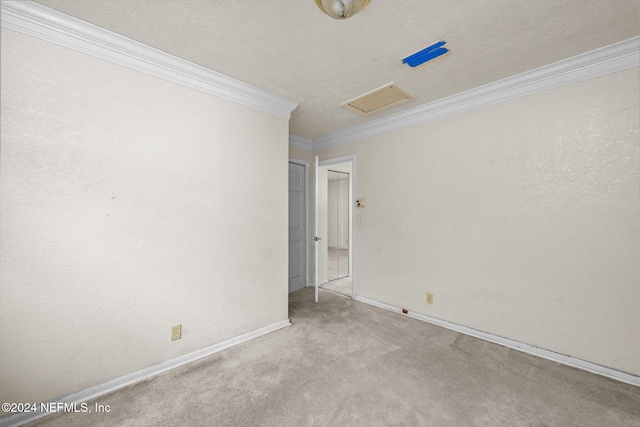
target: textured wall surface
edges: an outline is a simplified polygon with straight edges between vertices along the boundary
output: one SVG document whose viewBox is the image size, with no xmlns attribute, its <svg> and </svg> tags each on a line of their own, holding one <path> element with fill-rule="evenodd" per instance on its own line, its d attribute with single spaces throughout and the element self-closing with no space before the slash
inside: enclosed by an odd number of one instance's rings
<svg viewBox="0 0 640 427">
<path fill-rule="evenodd" d="M 288 120 L 220 99 L 3 29 L 2 34 L 2 118 L 1 197 L 0 400 L 19 402 L 41 401 L 77 391 L 277 322 L 287 319 L 287 166 Z M 170 342 L 171 325 L 183 324 L 183 338 Z"/>
<path fill-rule="evenodd" d="M 366 208 L 358 211 L 365 221 L 357 225 L 356 249 L 357 291 L 360 295 L 640 376 L 640 309 L 640 191 L 639 72 L 637 68 L 316 152 L 323 159 L 355 153 L 357 157 L 357 197 L 366 197 Z M 425 292 L 434 293 L 434 305 L 425 305 Z"/>
<path fill-rule="evenodd" d="M 305 161 L 312 165 L 314 160 L 312 152 L 294 147 L 289 147 L 289 158 L 294 159 Z"/>
</svg>

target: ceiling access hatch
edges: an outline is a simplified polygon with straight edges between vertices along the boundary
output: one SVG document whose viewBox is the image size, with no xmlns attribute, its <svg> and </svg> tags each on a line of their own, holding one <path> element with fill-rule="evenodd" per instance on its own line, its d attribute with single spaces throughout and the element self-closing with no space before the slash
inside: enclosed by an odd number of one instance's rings
<svg viewBox="0 0 640 427">
<path fill-rule="evenodd" d="M 376 113 L 384 109 L 389 108 L 414 99 L 415 97 L 397 86 L 395 83 L 392 82 L 383 86 L 342 104 L 345 107 L 361 115 L 366 116 Z"/>
</svg>

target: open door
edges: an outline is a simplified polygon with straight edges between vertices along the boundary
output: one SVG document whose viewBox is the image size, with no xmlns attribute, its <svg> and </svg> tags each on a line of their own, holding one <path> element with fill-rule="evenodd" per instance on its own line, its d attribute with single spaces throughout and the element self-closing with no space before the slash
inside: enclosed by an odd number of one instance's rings
<svg viewBox="0 0 640 427">
<path fill-rule="evenodd" d="M 317 155 L 314 160 L 314 170 L 313 174 L 314 178 L 314 235 L 312 239 L 314 242 L 314 275 L 315 297 L 315 302 L 318 303 L 318 291 L 320 278 L 319 265 L 319 240 L 321 240 L 319 236 L 319 218 L 320 212 L 319 189 L 319 179 L 318 174 L 319 160 Z"/>
</svg>

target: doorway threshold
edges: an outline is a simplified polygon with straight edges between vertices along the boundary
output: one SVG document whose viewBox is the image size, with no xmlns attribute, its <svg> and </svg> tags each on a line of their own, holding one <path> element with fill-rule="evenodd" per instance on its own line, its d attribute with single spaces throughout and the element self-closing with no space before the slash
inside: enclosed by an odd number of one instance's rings
<svg viewBox="0 0 640 427">
<path fill-rule="evenodd" d="M 322 289 L 328 290 L 341 295 L 351 297 L 352 295 L 352 278 L 350 276 L 330 281 L 323 284 L 321 286 Z"/>
</svg>

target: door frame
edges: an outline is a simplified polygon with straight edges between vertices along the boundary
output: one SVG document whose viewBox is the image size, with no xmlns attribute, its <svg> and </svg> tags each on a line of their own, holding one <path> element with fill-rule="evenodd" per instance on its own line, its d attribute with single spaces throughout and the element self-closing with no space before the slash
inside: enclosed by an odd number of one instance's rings
<svg viewBox="0 0 640 427">
<path fill-rule="evenodd" d="M 305 234 L 305 255 L 306 259 L 305 268 L 305 288 L 310 286 L 309 272 L 310 257 L 309 236 L 308 230 L 310 225 L 309 204 L 309 172 L 310 166 L 309 162 L 302 160 L 290 158 L 288 163 L 293 163 L 299 165 L 304 166 L 304 174 L 305 196 L 305 212 L 306 228 L 307 230 Z"/>
<path fill-rule="evenodd" d="M 357 197 L 356 194 L 356 181 L 357 176 L 356 165 L 356 155 L 354 154 L 322 160 L 318 161 L 318 166 L 328 166 L 341 163 L 351 163 L 351 187 L 350 189 L 352 198 L 350 201 L 350 209 L 355 209 L 354 202 Z M 352 292 L 351 296 L 354 300 L 356 297 L 356 275 L 357 271 L 356 254 L 356 229 L 354 224 L 356 216 L 354 211 L 350 216 L 349 225 L 351 233 L 350 247 L 351 253 L 351 266 Z M 317 224 L 319 218 L 314 218 L 314 228 Z"/>
</svg>

